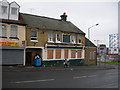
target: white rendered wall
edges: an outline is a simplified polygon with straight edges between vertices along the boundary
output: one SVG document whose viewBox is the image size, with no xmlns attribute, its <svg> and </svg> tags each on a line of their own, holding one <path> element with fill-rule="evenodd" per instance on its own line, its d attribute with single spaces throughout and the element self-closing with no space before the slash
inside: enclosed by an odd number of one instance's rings
<svg viewBox="0 0 120 90">
<path fill-rule="evenodd" d="M 9 3 L 5 0 L 1 1 L 0 2 L 0 19 L 8 19 L 9 13 Z M 6 14 L 5 12 L 3 15 L 2 11 L 2 6 L 6 6 L 7 8 Z"/>
<path fill-rule="evenodd" d="M 12 20 L 18 20 L 19 18 L 19 9 L 20 7 L 17 3 L 13 2 L 10 4 L 10 8 L 9 19 Z M 17 14 L 15 15 L 11 14 L 12 7 L 13 8 L 17 8 Z"/>
</svg>

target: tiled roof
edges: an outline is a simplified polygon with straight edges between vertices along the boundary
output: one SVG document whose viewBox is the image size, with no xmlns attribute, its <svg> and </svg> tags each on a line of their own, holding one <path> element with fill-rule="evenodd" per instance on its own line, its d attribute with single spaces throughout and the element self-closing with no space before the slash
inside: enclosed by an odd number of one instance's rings
<svg viewBox="0 0 120 90">
<path fill-rule="evenodd" d="M 85 46 L 92 47 L 96 47 L 95 44 L 93 44 L 90 40 L 85 37 Z"/>
<path fill-rule="evenodd" d="M 78 33 L 85 34 L 85 33 L 73 24 L 71 22 L 67 21 L 63 21 L 59 19 L 56 19 L 47 17 L 34 15 L 21 13 L 20 14 L 24 20 L 27 25 L 27 27 L 33 28 L 37 28 L 45 30 L 51 30 L 60 31 L 69 32 Z"/>
</svg>

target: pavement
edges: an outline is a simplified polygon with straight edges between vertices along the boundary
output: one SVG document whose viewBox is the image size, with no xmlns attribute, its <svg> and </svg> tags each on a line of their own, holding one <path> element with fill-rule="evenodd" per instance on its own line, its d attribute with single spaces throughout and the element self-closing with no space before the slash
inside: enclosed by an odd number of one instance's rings
<svg viewBox="0 0 120 90">
<path fill-rule="evenodd" d="M 101 69 L 118 69 L 118 66 L 120 65 L 116 64 L 111 64 L 101 63 L 96 64 L 98 65 L 90 66 L 69 66 L 68 68 L 64 68 L 64 66 L 57 66 L 49 67 L 45 67 L 41 66 L 43 67 L 28 66 L 4 66 L 0 67 L 3 69 L 0 69 L 1 70 L 3 71 L 1 72 L 34 72 L 43 71 L 47 71 L 58 70 L 56 71 L 61 70 L 74 70 L 72 69 L 77 70 L 85 70 L 86 68 L 86 70 Z"/>
</svg>

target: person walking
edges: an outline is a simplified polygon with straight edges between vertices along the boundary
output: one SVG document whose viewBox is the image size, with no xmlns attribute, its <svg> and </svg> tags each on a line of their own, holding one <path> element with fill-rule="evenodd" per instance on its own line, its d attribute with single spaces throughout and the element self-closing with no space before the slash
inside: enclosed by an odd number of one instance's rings
<svg viewBox="0 0 120 90">
<path fill-rule="evenodd" d="M 69 60 L 65 59 L 64 64 L 64 68 L 68 67 L 69 65 L 68 66 L 68 61 Z"/>
</svg>

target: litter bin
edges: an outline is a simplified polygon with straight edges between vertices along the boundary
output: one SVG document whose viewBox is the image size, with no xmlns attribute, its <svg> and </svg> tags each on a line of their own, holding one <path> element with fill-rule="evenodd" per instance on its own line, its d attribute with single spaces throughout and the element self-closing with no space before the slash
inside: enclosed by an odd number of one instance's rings
<svg viewBox="0 0 120 90">
<path fill-rule="evenodd" d="M 42 59 L 34 59 L 34 66 L 41 66 L 42 64 Z"/>
</svg>

